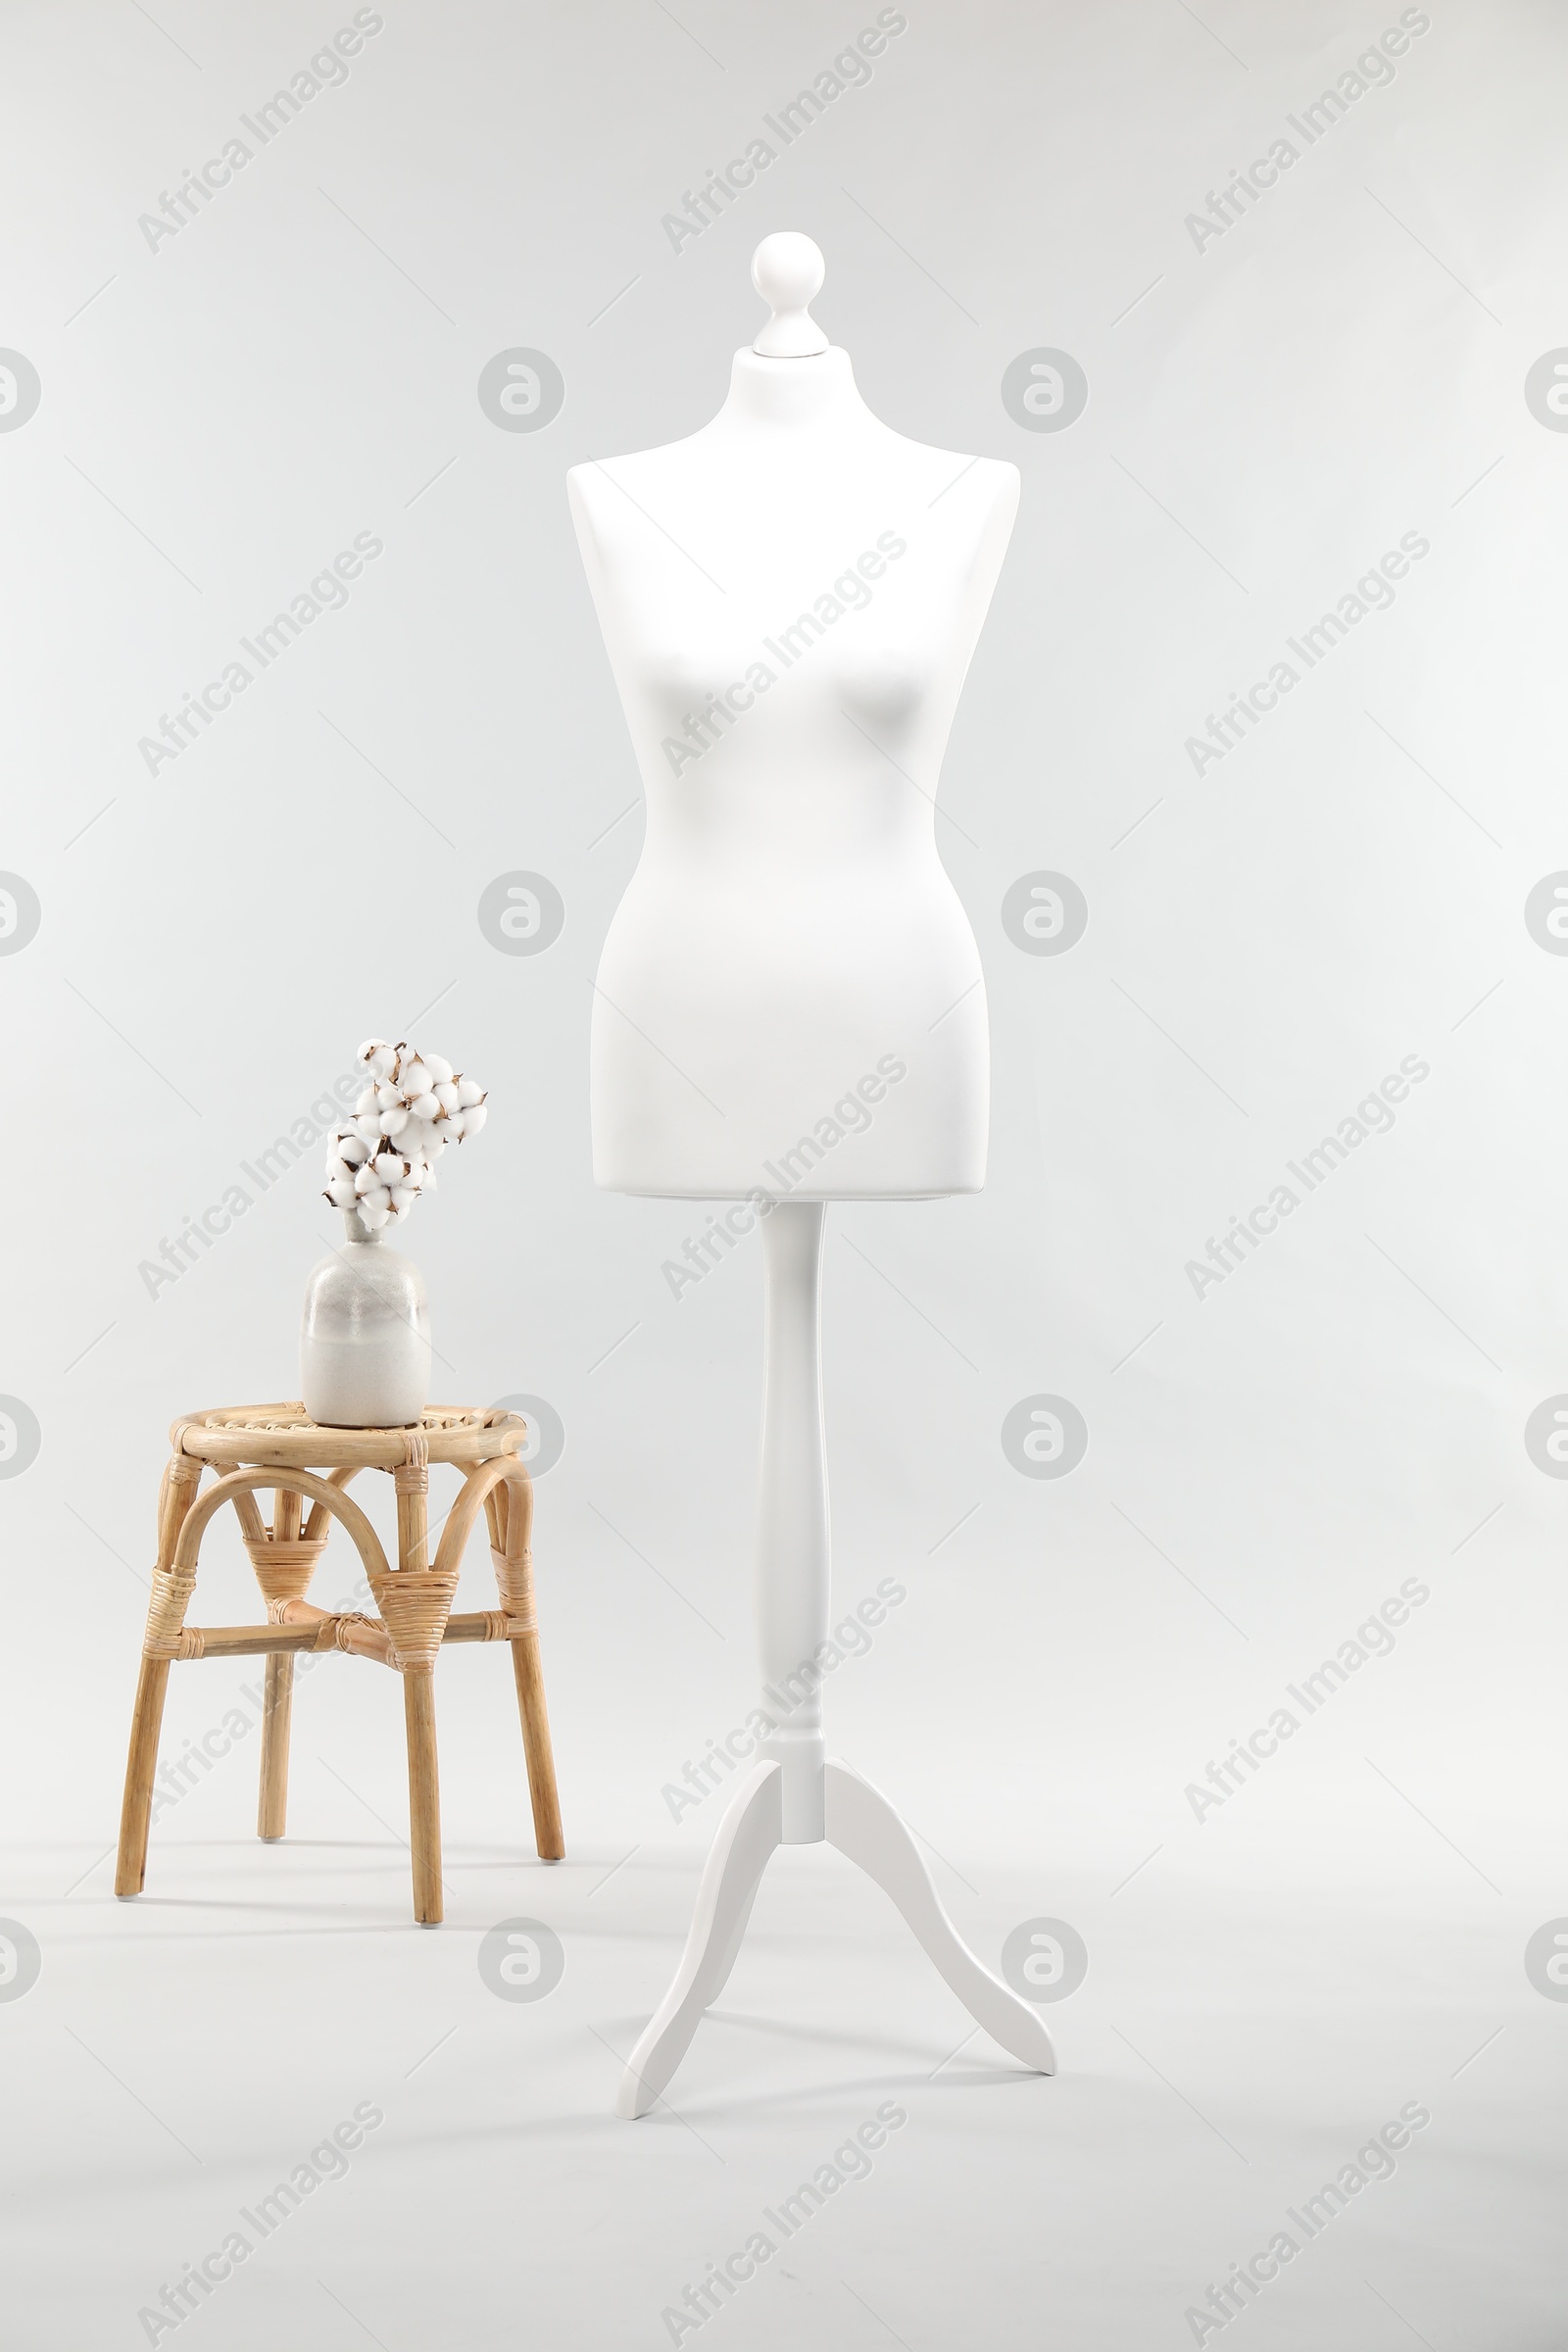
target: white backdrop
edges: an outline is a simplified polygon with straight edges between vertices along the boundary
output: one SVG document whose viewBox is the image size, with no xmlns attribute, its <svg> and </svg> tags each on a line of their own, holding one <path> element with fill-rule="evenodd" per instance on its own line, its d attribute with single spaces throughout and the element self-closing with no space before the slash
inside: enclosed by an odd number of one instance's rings
<svg viewBox="0 0 1568 2352">
<path fill-rule="evenodd" d="M 756 1242 L 675 1298 L 692 1206 L 601 1196 L 586 1126 L 589 982 L 633 867 L 635 772 L 567 522 L 568 466 L 695 430 L 760 320 L 749 255 L 776 227 L 809 232 L 828 265 L 817 314 L 890 424 L 934 445 L 1008 458 L 1025 476 L 1021 516 L 960 710 L 937 837 L 985 962 L 995 1044 L 990 1181 L 977 1199 L 829 1211 L 825 1342 L 837 1592 L 907 1592 L 828 1692 L 843 1749 L 907 1804 L 957 1914 L 994 1959 L 1031 1916 L 1067 1917 L 1091 1955 L 1088 1985 L 1053 2013 L 1064 2073 L 1028 2109 L 1054 2201 L 1103 2166 L 1105 2236 L 1033 2236 L 1040 2208 L 986 2238 L 981 2281 L 917 2210 L 867 2188 L 843 2262 L 876 2245 L 871 2320 L 771 2278 L 735 2341 L 1037 2342 L 1043 2318 L 1140 2346 L 1194 2341 L 1193 2289 L 1267 2240 L 1279 2194 L 1185 2206 L 1188 2145 L 1083 2100 L 1086 2080 L 1137 2083 L 1180 2120 L 1281 2070 L 1346 2154 L 1403 2099 L 1430 2105 L 1442 2227 L 1378 2191 L 1395 2242 L 1370 2293 L 1348 2248 L 1246 2314 L 1259 2343 L 1560 2338 L 1561 2290 L 1540 2269 L 1563 2013 L 1525 1976 L 1526 1938 L 1564 1911 L 1564 1465 L 1526 1424 L 1568 1386 L 1561 1208 L 1564 943 L 1549 879 L 1568 866 L 1558 743 L 1567 153 L 1559 137 L 1567 44 L 1560 14 L 1517 0 L 755 9 L 727 0 L 571 9 L 12 2 L 0 161 L 10 224 L 0 405 L 10 676 L 0 837 L 6 1145 L 0 1466 L 11 1840 L 1 1910 L 37 1936 L 43 1969 L 0 2024 L 30 2070 L 37 2126 L 75 2035 L 159 2107 L 156 2000 L 110 2023 L 155 1893 L 153 1981 L 260 1964 L 287 1934 L 307 2008 L 332 1952 L 312 1905 L 345 1899 L 368 1828 L 385 1866 L 356 1916 L 395 2011 L 401 1970 L 473 1975 L 472 1935 L 510 1912 L 554 1919 L 623 2052 L 667 1974 L 717 1801 L 672 1808 L 669 1788 L 753 1703 L 748 1561 L 760 1359 Z M 155 1827 L 148 1899 L 117 1910 L 108 1877 L 166 1425 L 196 1405 L 292 1395 L 301 1288 L 332 1235 L 316 1141 L 264 1191 L 259 1160 L 378 1034 L 412 1035 L 490 1087 L 486 1135 L 446 1162 L 402 1238 L 426 1272 L 440 1396 L 553 1408 L 565 1449 L 538 1485 L 541 1606 L 571 1864 L 543 1877 L 524 1841 L 505 1670 L 483 1652 L 444 1662 L 449 1852 L 490 1838 L 451 1929 L 406 1956 L 396 1705 L 369 1673 L 336 1665 L 301 1689 L 293 1825 L 346 1842 L 270 1928 L 248 1762 L 217 1769 Z M 340 2242 L 345 2305 L 390 2345 L 419 2296 L 497 2341 L 529 2278 L 570 2341 L 669 2341 L 664 2273 L 692 2276 L 744 2230 L 618 2205 L 620 2257 L 558 2279 L 550 2247 L 404 2278 L 374 2234 Z M 111 2248 L 108 2176 L 84 2189 L 70 2146 L 28 2208 L 57 2264 L 102 2194 L 77 2295 L 92 2301 L 103 2342 L 135 2341 L 143 2276 L 173 2277 L 210 2225 L 155 2194 L 139 2265 Z M 198 2325 L 214 2343 L 357 2340 L 292 2257 Z M 1029 1399 L 1065 1399 L 1088 1449 L 1060 1478 L 1019 1475 L 1004 1419 Z M 503 876 L 543 876 L 564 923 L 542 953 L 503 953 L 480 902 Z M 505 416 L 480 374 L 504 354 L 544 354 L 564 401 L 539 430 Z M 1057 954 L 1003 919 L 1030 876 L 1067 877 L 1088 926 Z M 166 1753 L 214 1724 L 248 1678 L 222 1663 L 173 1675 Z M 554 2114 L 598 2119 L 613 2061 L 583 2031 L 554 2058 Z M 933 2212 L 972 2160 L 1000 2087 L 935 2119 Z M 1209 1770 L 1283 1706 L 1298 1720 L 1274 1755 L 1211 1804 Z M 958 2029 L 902 1941 L 884 1960 L 929 2026 L 922 2080 Z M 704 180 L 753 140 L 776 152 L 699 234 Z M 28 2344 L 79 2342 L 90 2304 L 39 2283 Z M 1210 1245 L 1285 1185 L 1297 1197 L 1219 1281 Z M 230 1533 L 194 1615 L 247 1615 L 243 1558 Z M 237 660 L 251 674 L 174 757 L 158 739 Z M 625 2143 L 598 2135 L 564 2230 L 590 2229 Z M 841 2047 L 799 2034 L 826 2115 L 853 2105 Z M 193 1263 L 148 1271 L 229 1188 Z M 1159 2058 L 1155 2012 L 1187 1991 L 1179 2058 Z M 1423 1594 L 1389 1638 L 1356 1635 L 1394 1595 Z M 732 2060 L 700 2076 L 739 2134 Z M 1274 673 L 1215 757 L 1212 722 Z"/>
</svg>

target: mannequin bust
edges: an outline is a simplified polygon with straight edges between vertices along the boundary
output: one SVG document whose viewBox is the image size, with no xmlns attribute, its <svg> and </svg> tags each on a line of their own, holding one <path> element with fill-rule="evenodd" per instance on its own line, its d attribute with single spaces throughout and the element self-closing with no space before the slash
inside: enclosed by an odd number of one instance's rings
<svg viewBox="0 0 1568 2352">
<path fill-rule="evenodd" d="M 766 1731 L 717 1828 L 680 1969 L 626 2065 L 618 2111 L 630 2119 L 650 2110 L 736 1961 L 762 1870 L 777 1844 L 830 1841 L 881 1885 L 970 2013 L 1024 2065 L 1052 2071 L 1052 2046 L 1037 2013 L 982 1966 L 947 1920 L 910 1834 L 885 1796 L 824 1750 L 820 1695 L 829 1609 L 828 1511 L 820 1372 L 820 1270 L 825 1201 L 976 1192 L 985 1180 L 989 1041 L 978 949 L 934 843 L 934 800 L 943 750 L 1018 508 L 1019 476 L 1011 465 L 936 451 L 893 433 L 863 406 L 845 352 L 829 347 L 808 309 L 823 280 L 822 255 L 807 236 L 782 232 L 759 247 L 752 277 L 772 312 L 752 349 L 737 353 L 724 408 L 689 440 L 568 474 L 575 528 L 647 794 L 646 846 L 604 947 L 593 1008 L 591 1094 L 596 1182 L 632 1195 L 753 1200 L 763 1230 L 766 1356 L 755 1591 Z"/>
<path fill-rule="evenodd" d="M 752 277 L 773 314 L 752 349 L 736 353 L 728 395 L 716 417 L 685 441 L 568 473 L 573 522 L 647 796 L 646 847 L 606 939 L 593 1011 L 590 1085 L 596 1183 L 625 1193 L 697 1198 L 904 1199 L 978 1190 L 984 1183 L 990 1098 L 986 1004 L 977 946 L 934 842 L 935 796 L 943 753 L 1018 508 L 1018 469 L 923 446 L 884 426 L 858 396 L 847 352 L 830 346 L 808 314 L 824 266 L 811 239 L 785 231 L 759 247 Z"/>
</svg>

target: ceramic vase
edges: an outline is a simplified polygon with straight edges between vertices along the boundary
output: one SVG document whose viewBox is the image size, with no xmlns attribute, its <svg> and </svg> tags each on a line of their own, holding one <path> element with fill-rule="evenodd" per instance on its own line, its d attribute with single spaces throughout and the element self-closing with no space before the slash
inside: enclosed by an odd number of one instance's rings
<svg viewBox="0 0 1568 2352">
<path fill-rule="evenodd" d="M 431 1350 L 428 1309 L 422 1277 L 415 1264 L 364 1225 L 355 1209 L 344 1210 L 347 1244 L 318 1262 L 307 1285 L 301 1327 L 301 1393 L 308 1416 L 318 1425 L 333 1427 L 396 1427 L 417 1423 L 428 1401 Z"/>
</svg>

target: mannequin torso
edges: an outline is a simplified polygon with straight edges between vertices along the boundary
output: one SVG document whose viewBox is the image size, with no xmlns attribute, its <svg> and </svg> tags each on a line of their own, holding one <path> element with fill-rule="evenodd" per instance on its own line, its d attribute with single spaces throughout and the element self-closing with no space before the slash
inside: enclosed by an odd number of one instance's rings
<svg viewBox="0 0 1568 2352">
<path fill-rule="evenodd" d="M 739 352 L 725 408 L 688 441 L 570 472 L 573 519 L 648 797 L 646 847 L 606 941 L 594 1004 L 591 1082 L 596 1181 L 613 1190 L 687 1197 L 908 1198 L 979 1189 L 985 1175 L 989 1060 L 984 992 L 975 941 L 934 844 L 934 799 L 943 752 L 1017 509 L 1018 475 L 1012 466 L 929 449 L 890 431 L 860 402 L 846 353 L 828 348 L 789 359 Z"/>
</svg>

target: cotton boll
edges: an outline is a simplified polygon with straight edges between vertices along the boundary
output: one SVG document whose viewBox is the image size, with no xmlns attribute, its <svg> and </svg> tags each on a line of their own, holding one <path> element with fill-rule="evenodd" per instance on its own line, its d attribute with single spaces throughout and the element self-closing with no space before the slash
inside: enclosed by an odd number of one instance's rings
<svg viewBox="0 0 1568 2352">
<path fill-rule="evenodd" d="M 379 1126 L 381 1134 L 390 1137 L 398 1137 L 408 1124 L 410 1114 L 404 1109 L 399 1107 L 384 1110 L 380 1115 Z"/>
<path fill-rule="evenodd" d="M 370 1232 L 377 1232 L 384 1228 L 390 1220 L 391 1212 L 388 1205 L 368 1206 L 361 1204 L 360 1214 L 362 1221 Z"/>
<path fill-rule="evenodd" d="M 357 1195 L 362 1196 L 377 1188 L 378 1182 L 370 1165 L 367 1163 L 359 1168 L 352 1181 Z"/>
<path fill-rule="evenodd" d="M 373 1113 L 357 1118 L 355 1124 L 361 1139 L 368 1146 L 372 1146 L 379 1140 L 381 1133 L 379 1114 Z"/>
<path fill-rule="evenodd" d="M 401 1181 L 410 1163 L 399 1153 L 382 1152 L 377 1153 L 371 1163 L 372 1171 L 377 1181 L 389 1185 L 395 1181 Z"/>
<path fill-rule="evenodd" d="M 368 1146 L 358 1131 L 347 1131 L 340 1134 L 338 1141 L 338 1150 L 343 1160 L 352 1168 L 364 1160 L 368 1153 Z"/>
<path fill-rule="evenodd" d="M 445 1141 L 457 1142 L 463 1139 L 466 1114 L 461 1110 L 450 1112 L 442 1123 L 442 1134 Z"/>
<path fill-rule="evenodd" d="M 405 1216 L 417 1198 L 417 1190 L 410 1187 L 397 1187 L 392 1190 L 390 1198 L 391 1206 L 399 1217 Z"/>
<path fill-rule="evenodd" d="M 379 1107 L 377 1088 L 371 1085 L 364 1091 L 357 1100 L 355 1107 L 357 1116 L 367 1115 Z"/>
<path fill-rule="evenodd" d="M 459 1086 L 451 1081 L 437 1082 L 434 1091 L 434 1100 L 441 1109 L 450 1111 L 461 1107 L 461 1096 Z"/>
<path fill-rule="evenodd" d="M 416 1057 L 399 1065 L 399 1084 L 404 1093 L 411 1098 L 427 1092 L 431 1082 L 428 1073 L 420 1059 Z"/>
<path fill-rule="evenodd" d="M 484 1098 L 484 1091 L 470 1078 L 464 1076 L 457 1081 L 460 1106 L 466 1109 L 482 1102 Z"/>
<path fill-rule="evenodd" d="M 338 1208 L 354 1207 L 357 1197 L 355 1179 L 348 1175 L 335 1176 L 326 1189 L 325 1197 Z"/>
<path fill-rule="evenodd" d="M 441 1056 L 425 1054 L 421 1057 L 432 1084 L 437 1085 L 450 1082 L 453 1076 L 452 1065 Z"/>
<path fill-rule="evenodd" d="M 484 1125 L 487 1117 L 487 1105 L 482 1102 L 464 1110 L 461 1115 L 464 1123 L 464 1134 L 466 1139 L 476 1135 Z"/>
<path fill-rule="evenodd" d="M 413 1099 L 409 1105 L 412 1115 L 418 1119 L 428 1121 L 435 1119 L 439 1114 L 441 1105 L 436 1094 L 429 1092 L 425 1092 Z"/>
<path fill-rule="evenodd" d="M 432 1164 L 426 1163 L 418 1171 L 419 1189 L 426 1192 L 438 1189 L 436 1174 Z"/>
<path fill-rule="evenodd" d="M 357 1058 L 365 1064 L 371 1075 L 378 1078 L 389 1073 L 395 1057 L 392 1049 L 386 1041 L 379 1039 L 370 1039 L 364 1042 L 358 1050 Z"/>
</svg>

